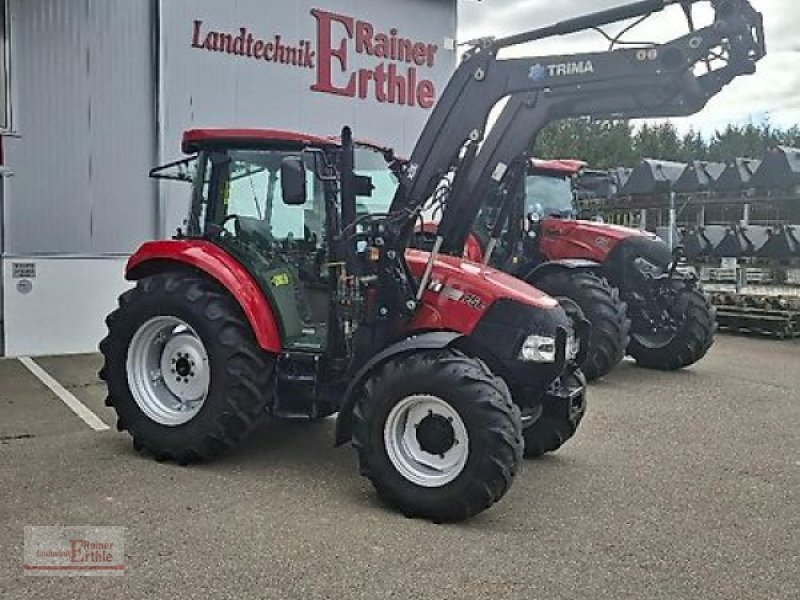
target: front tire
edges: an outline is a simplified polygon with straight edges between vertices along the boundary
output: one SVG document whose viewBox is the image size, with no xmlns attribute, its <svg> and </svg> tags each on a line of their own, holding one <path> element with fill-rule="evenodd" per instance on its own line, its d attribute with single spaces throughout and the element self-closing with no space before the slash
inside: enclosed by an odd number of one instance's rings
<svg viewBox="0 0 800 600">
<path fill-rule="evenodd" d="M 524 458 L 537 458 L 557 450 L 574 436 L 586 412 L 587 403 L 586 396 L 586 379 L 577 368 L 573 373 L 557 381 L 555 385 L 559 390 L 559 396 L 551 393 L 545 396 L 538 415 L 530 418 L 530 422 L 523 418 Z"/>
<path fill-rule="evenodd" d="M 501 499 L 510 487 L 522 455 L 521 420 L 505 383 L 491 373 L 483 363 L 451 349 L 421 351 L 391 359 L 367 381 L 353 411 L 354 426 L 353 443 L 358 451 L 361 473 L 370 479 L 382 501 L 410 517 L 426 518 L 435 522 L 453 522 L 465 520 L 486 509 Z"/>
<path fill-rule="evenodd" d="M 667 371 L 679 370 L 695 363 L 703 358 L 713 344 L 716 327 L 716 312 L 708 297 L 694 282 L 680 279 L 670 279 L 662 289 L 648 296 L 659 300 L 656 306 L 647 306 L 646 310 L 662 310 L 661 318 L 657 320 L 647 319 L 644 313 L 633 319 L 630 344 L 627 351 L 641 367 Z"/>
<path fill-rule="evenodd" d="M 588 350 L 585 361 L 580 366 L 587 380 L 593 381 L 610 373 L 624 357 L 629 341 L 628 335 L 630 322 L 626 314 L 626 304 L 621 301 L 618 290 L 610 286 L 606 280 L 588 271 L 556 271 L 532 282 L 535 287 L 553 297 L 566 297 L 577 303 L 585 318 L 592 324 Z"/>
<path fill-rule="evenodd" d="M 266 407 L 274 393 L 275 359 L 261 350 L 237 303 L 212 281 L 187 273 L 169 272 L 145 278 L 119 298 L 119 306 L 106 320 L 109 332 L 99 346 L 105 360 L 100 376 L 108 385 L 107 403 L 118 415 L 117 429 L 129 431 L 137 450 L 148 452 L 158 460 L 173 460 L 181 464 L 212 458 L 242 440 L 266 415 Z"/>
</svg>

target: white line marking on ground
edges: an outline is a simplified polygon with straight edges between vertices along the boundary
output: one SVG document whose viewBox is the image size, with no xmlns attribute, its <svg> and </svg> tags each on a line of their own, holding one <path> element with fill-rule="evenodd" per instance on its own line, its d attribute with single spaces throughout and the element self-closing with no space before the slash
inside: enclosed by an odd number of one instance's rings
<svg viewBox="0 0 800 600">
<path fill-rule="evenodd" d="M 109 426 L 105 423 L 94 413 L 29 357 L 20 357 L 19 361 L 35 376 L 57 396 L 69 408 L 90 427 L 96 431 L 104 431 L 109 429 Z"/>
</svg>

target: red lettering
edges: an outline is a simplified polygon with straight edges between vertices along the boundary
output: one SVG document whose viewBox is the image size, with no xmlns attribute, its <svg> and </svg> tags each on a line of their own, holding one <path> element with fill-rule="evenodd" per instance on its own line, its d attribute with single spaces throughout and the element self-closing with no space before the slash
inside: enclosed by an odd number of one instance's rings
<svg viewBox="0 0 800 600">
<path fill-rule="evenodd" d="M 202 24 L 203 22 L 200 20 L 194 20 L 194 27 L 192 41 L 192 48 L 198 48 L 202 49 L 204 46 L 200 43 L 200 39 Z"/>
<path fill-rule="evenodd" d="M 373 77 L 373 72 L 364 68 L 359 71 L 359 84 L 358 97 L 365 100 L 368 94 L 369 84 Z"/>
<path fill-rule="evenodd" d="M 75 562 L 79 562 L 81 546 L 82 540 L 70 540 L 70 561 L 74 563 Z"/>
<path fill-rule="evenodd" d="M 313 69 L 315 65 L 314 59 L 315 61 L 316 52 L 311 49 L 310 42 L 306 41 L 305 44 L 305 57 L 303 63 L 303 67 Z"/>
<path fill-rule="evenodd" d="M 375 40 L 374 55 L 379 58 L 390 58 L 390 54 L 387 50 L 388 42 L 388 37 L 384 34 L 380 33 L 375 36 Z"/>
<path fill-rule="evenodd" d="M 426 59 L 426 54 L 427 48 L 425 44 L 419 43 L 415 43 L 413 49 L 413 60 L 416 65 L 421 66 L 425 65 Z"/>
<path fill-rule="evenodd" d="M 433 83 L 429 80 L 422 80 L 419 84 L 417 90 L 417 95 L 419 106 L 424 109 L 428 109 L 433 108 L 435 96 L 435 88 Z"/>
<path fill-rule="evenodd" d="M 404 38 L 398 42 L 397 56 L 397 60 L 403 62 L 412 62 L 413 45 L 412 41 Z"/>
<path fill-rule="evenodd" d="M 382 63 L 374 70 L 375 88 L 375 96 L 377 101 L 384 104 L 387 100 L 386 87 L 386 76 L 384 63 Z"/>
<path fill-rule="evenodd" d="M 236 55 L 241 56 L 245 56 L 246 34 L 246 28 L 240 28 L 240 34 L 234 39 L 232 43 L 230 52 Z"/>
<path fill-rule="evenodd" d="M 265 43 L 261 39 L 255 42 L 253 49 L 253 57 L 257 59 L 263 58 L 264 54 Z"/>
<path fill-rule="evenodd" d="M 356 24 L 355 48 L 357 53 L 362 54 L 365 52 L 372 57 L 373 54 L 373 40 L 372 40 L 374 31 L 373 27 L 369 22 L 358 21 Z"/>
<path fill-rule="evenodd" d="M 388 101 L 391 103 L 396 103 L 402 105 L 406 105 L 406 81 L 404 77 L 397 75 L 397 68 L 395 64 L 390 64 L 388 68 Z M 413 93 L 408 95 L 413 97 Z"/>
<path fill-rule="evenodd" d="M 436 54 L 438 50 L 438 46 L 433 44 L 429 44 L 427 51 L 427 58 L 428 56 L 427 65 L 429 67 L 434 67 Z"/>
<path fill-rule="evenodd" d="M 219 41 L 217 46 L 218 47 L 214 48 L 220 52 L 232 53 L 233 39 L 232 34 L 225 34 L 221 33 L 217 35 Z"/>
<path fill-rule="evenodd" d="M 329 93 L 351 97 L 355 96 L 355 74 L 351 75 L 345 87 L 336 87 L 333 82 L 333 60 L 338 61 L 341 72 L 347 72 L 347 39 L 353 39 L 353 19 L 348 17 L 312 8 L 311 13 L 317 20 L 317 30 L 319 47 L 318 54 L 317 83 L 310 88 L 314 91 Z M 332 30 L 334 22 L 338 23 L 345 28 L 347 37 L 342 39 L 337 49 L 332 47 Z"/>
<path fill-rule="evenodd" d="M 416 68 L 412 67 L 408 69 L 408 105 L 413 108 L 416 104 L 417 88 L 417 77 Z"/>
</svg>

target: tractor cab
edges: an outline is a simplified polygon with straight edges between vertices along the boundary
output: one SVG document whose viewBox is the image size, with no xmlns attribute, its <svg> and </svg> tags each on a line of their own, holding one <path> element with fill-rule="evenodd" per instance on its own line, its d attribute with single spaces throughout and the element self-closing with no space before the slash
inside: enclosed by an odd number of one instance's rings
<svg viewBox="0 0 800 600">
<path fill-rule="evenodd" d="M 581 161 L 569 160 L 544 160 L 531 158 L 520 192 L 524 194 L 524 201 L 523 208 L 525 216 L 534 221 L 547 218 L 574 218 L 577 214 L 574 199 L 573 182 L 575 175 L 587 164 Z"/>
<path fill-rule="evenodd" d="M 322 138 L 299 138 L 288 132 L 272 131 L 246 132 L 206 131 L 189 131 L 184 137 L 184 150 L 197 152 L 197 175 L 194 180 L 190 213 L 186 235 L 211 240 L 237 260 L 250 274 L 275 311 L 284 351 L 323 352 L 327 345 L 328 282 L 326 239 L 326 206 L 336 204 L 338 191 L 334 167 L 338 145 Z"/>
</svg>

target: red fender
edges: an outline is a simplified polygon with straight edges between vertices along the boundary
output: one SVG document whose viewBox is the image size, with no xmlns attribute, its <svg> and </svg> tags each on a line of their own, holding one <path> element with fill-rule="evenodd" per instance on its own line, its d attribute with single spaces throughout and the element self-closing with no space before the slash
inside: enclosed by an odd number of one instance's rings
<svg viewBox="0 0 800 600">
<path fill-rule="evenodd" d="M 202 240 L 170 240 L 144 243 L 129 260 L 126 266 L 126 280 L 136 280 L 169 269 L 169 262 L 192 266 L 204 272 L 223 286 L 233 297 L 241 307 L 254 333 L 259 344 L 264 350 L 278 354 L 282 348 L 280 331 L 271 307 L 255 280 L 240 263 L 216 245 Z"/>
</svg>

